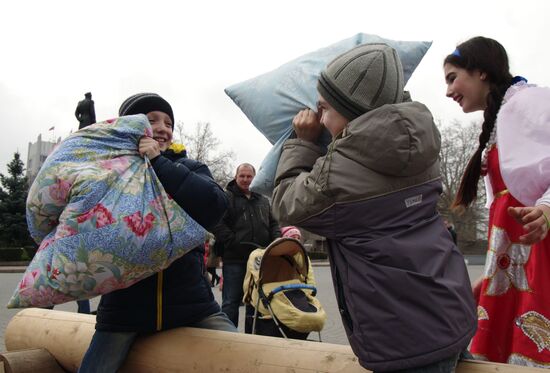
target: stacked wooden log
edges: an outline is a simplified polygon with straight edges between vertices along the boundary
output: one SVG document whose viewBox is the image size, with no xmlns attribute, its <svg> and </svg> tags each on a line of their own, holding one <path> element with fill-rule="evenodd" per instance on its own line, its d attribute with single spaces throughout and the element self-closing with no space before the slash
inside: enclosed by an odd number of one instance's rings
<svg viewBox="0 0 550 373">
<path fill-rule="evenodd" d="M 336 372 L 369 372 L 361 367 L 349 346 L 309 341 L 287 340 L 280 338 L 189 328 L 178 328 L 139 338 L 134 345 L 121 372 L 215 372 L 220 371 L 249 373 L 292 372 Z M 5 335 L 5 344 L 8 352 L 0 354 L 6 373 L 25 373 L 34 372 L 59 373 L 64 371 L 76 372 L 94 332 L 95 316 L 44 309 L 31 308 L 20 311 L 9 323 Z M 457 373 L 546 373 L 543 369 L 474 361 L 459 362 Z"/>
</svg>

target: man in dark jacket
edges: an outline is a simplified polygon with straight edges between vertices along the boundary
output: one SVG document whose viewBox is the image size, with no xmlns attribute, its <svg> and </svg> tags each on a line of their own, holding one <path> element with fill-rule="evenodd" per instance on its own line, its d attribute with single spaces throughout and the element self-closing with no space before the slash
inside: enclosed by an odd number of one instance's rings
<svg viewBox="0 0 550 373">
<path fill-rule="evenodd" d="M 127 288 L 115 291 L 102 296 L 97 312 L 96 331 L 78 372 L 116 372 L 123 363 L 132 344 L 139 334 L 186 326 L 229 331 L 237 331 L 215 300 L 208 280 L 205 274 L 204 257 L 204 248 L 199 246 L 175 261 L 166 269 Z M 156 94 L 150 93 L 141 93 L 130 97 L 122 104 L 118 115 L 146 114 L 153 130 L 153 137 L 142 137 L 138 145 L 140 154 L 149 158 L 156 174 L 166 191 L 190 216 L 207 229 L 216 225 L 227 209 L 227 198 L 223 191 L 213 179 L 208 167 L 201 163 L 187 158 L 183 147 L 171 146 L 174 120 L 172 109 L 168 102 Z"/>
<path fill-rule="evenodd" d="M 223 249 L 221 254 L 223 262 L 222 272 L 223 276 L 222 303 L 222 310 L 237 327 L 238 325 L 239 309 L 243 296 L 243 283 L 246 272 L 246 264 L 250 253 L 258 247 L 264 247 L 280 235 L 279 225 L 272 215 L 269 200 L 260 194 L 250 191 L 249 187 L 255 175 L 255 168 L 246 162 L 237 167 L 235 178 L 226 186 L 226 193 L 229 199 L 229 208 L 222 221 L 214 230 L 217 242 L 215 247 Z"/>
</svg>

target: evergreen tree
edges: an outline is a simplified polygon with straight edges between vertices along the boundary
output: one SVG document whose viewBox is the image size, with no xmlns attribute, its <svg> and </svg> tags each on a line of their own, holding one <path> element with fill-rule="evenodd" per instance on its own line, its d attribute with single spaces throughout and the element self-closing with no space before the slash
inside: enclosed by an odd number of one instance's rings
<svg viewBox="0 0 550 373">
<path fill-rule="evenodd" d="M 20 154 L 16 152 L 13 159 L 8 165 L 8 169 L 9 177 L 0 173 L 0 241 L 2 245 L 15 247 L 29 245 L 33 243 L 28 231 L 26 219 L 26 200 L 28 192 L 28 185 L 26 176 L 24 176 L 24 165 L 20 158 Z"/>
</svg>

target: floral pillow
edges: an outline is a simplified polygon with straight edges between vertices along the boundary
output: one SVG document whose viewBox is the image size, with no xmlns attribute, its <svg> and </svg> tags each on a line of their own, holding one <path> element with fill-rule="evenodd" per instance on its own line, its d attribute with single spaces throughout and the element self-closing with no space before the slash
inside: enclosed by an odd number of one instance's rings
<svg viewBox="0 0 550 373">
<path fill-rule="evenodd" d="M 271 197 L 275 174 L 283 144 L 289 137 L 292 131 L 292 119 L 300 110 L 308 107 L 315 110 L 318 99 L 317 82 L 320 73 L 330 61 L 339 55 L 359 45 L 367 43 L 385 43 L 394 48 L 400 56 L 406 83 L 432 44 L 428 41 L 400 41 L 387 39 L 371 34 L 360 33 L 351 37 L 304 55 L 286 63 L 274 70 L 248 80 L 233 85 L 225 89 L 226 93 L 244 113 L 252 123 L 270 142 L 273 146 L 264 159 L 251 185 L 251 190 Z M 321 141 L 324 146 L 330 142 L 330 136 L 327 131 Z"/>
<path fill-rule="evenodd" d="M 144 135 L 153 135 L 150 125 L 144 114 L 120 118 L 96 124 L 75 132 L 61 143 L 47 159 L 30 189 L 27 201 L 27 220 L 30 234 L 40 246 L 8 304 L 8 308 L 43 307 L 80 299 L 85 299 L 126 287 L 165 268 L 172 262 L 205 241 L 207 232 L 167 195 L 148 161 L 140 156 L 137 149 L 139 138 Z"/>
</svg>

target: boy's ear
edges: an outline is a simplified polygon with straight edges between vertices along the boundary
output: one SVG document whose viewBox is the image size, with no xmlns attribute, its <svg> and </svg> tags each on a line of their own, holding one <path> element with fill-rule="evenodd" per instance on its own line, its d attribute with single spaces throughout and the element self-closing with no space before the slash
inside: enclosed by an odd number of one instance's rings
<svg viewBox="0 0 550 373">
<path fill-rule="evenodd" d="M 480 74 L 480 78 L 483 82 L 484 81 L 487 79 L 487 74 L 483 72 Z"/>
</svg>

